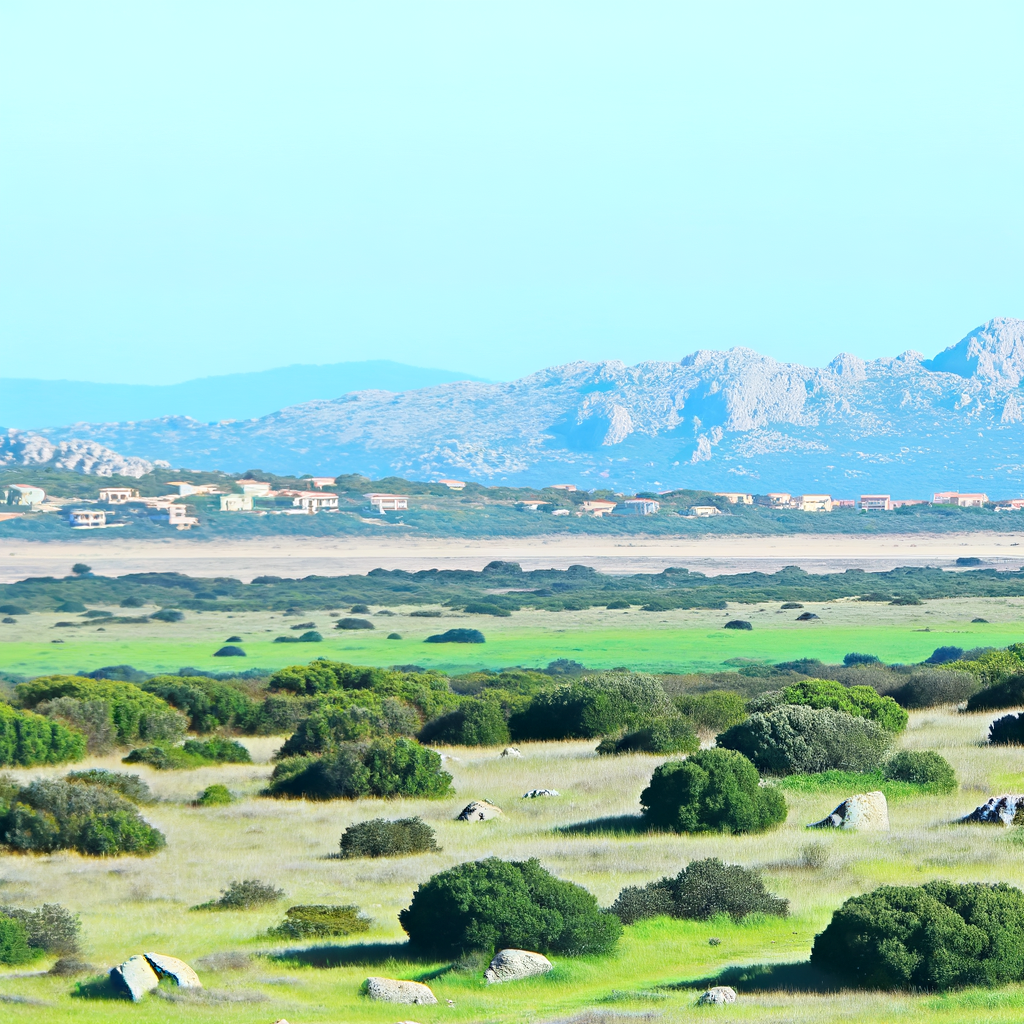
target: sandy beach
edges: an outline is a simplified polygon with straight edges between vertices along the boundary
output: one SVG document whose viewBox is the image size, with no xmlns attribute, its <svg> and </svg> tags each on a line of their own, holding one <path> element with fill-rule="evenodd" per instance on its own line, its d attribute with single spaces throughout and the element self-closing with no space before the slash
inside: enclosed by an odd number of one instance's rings
<svg viewBox="0 0 1024 1024">
<path fill-rule="evenodd" d="M 156 542 L 121 542 L 39 543 L 7 541 L 0 552 L 0 582 L 11 582 L 31 576 L 64 576 L 74 562 L 83 561 L 105 576 L 138 572 L 175 571 L 197 576 L 230 576 L 247 581 L 260 574 L 295 577 L 365 573 L 377 567 L 414 571 L 424 569 L 479 569 L 492 560 L 517 561 L 526 569 L 563 568 L 578 562 L 612 574 L 660 571 L 669 566 L 680 566 L 711 575 L 755 571 L 773 572 L 787 565 L 798 565 L 810 572 L 821 573 L 856 568 L 875 571 L 910 565 L 952 567 L 958 557 L 979 556 L 989 568 L 1014 569 L 1024 567 L 1024 532 L 924 535 L 814 535 L 663 538 L 543 537 L 458 540 L 400 538 L 329 540 L 278 538 L 255 542 L 205 542 L 176 537 Z"/>
</svg>

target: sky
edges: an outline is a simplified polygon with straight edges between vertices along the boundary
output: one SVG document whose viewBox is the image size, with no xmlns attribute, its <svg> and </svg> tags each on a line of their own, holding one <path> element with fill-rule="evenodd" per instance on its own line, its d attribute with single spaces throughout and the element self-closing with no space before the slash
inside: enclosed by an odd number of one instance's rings
<svg viewBox="0 0 1024 1024">
<path fill-rule="evenodd" d="M 674 360 L 696 349 L 745 345 L 777 358 L 821 366 L 842 350 L 870 359 L 916 348 L 930 357 L 993 316 L 1024 316 L 1024 79 L 1019 69 L 1024 11 L 1020 2 L 860 4 L 565 0 L 470 0 L 74 2 L 3 0 L 0 17 L 0 376 L 156 384 L 291 364 L 386 359 L 506 380 L 568 360 Z"/>
</svg>

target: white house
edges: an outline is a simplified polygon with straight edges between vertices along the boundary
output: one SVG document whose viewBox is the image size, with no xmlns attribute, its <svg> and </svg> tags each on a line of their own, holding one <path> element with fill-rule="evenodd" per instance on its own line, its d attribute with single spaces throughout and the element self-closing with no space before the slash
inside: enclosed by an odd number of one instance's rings
<svg viewBox="0 0 1024 1024">
<path fill-rule="evenodd" d="M 99 501 L 109 504 L 124 504 L 139 497 L 138 490 L 126 487 L 105 487 L 99 489 Z"/>
<path fill-rule="evenodd" d="M 243 493 L 258 496 L 270 496 L 272 492 L 271 483 L 244 478 L 236 481 L 236 484 L 242 488 Z"/>
<path fill-rule="evenodd" d="M 831 512 L 833 507 L 833 503 L 830 495 L 810 494 L 806 494 L 792 498 L 792 505 L 801 510 L 807 512 Z"/>
<path fill-rule="evenodd" d="M 408 510 L 408 497 L 401 495 L 372 492 L 362 495 L 369 500 L 371 508 L 380 514 L 384 514 L 389 511 Z"/>
<path fill-rule="evenodd" d="M 220 496 L 220 511 L 227 512 L 253 511 L 253 495 L 249 494 L 243 494 L 229 493 Z"/>
<path fill-rule="evenodd" d="M 722 511 L 717 506 L 703 505 L 694 505 L 689 510 L 689 515 L 701 518 L 709 518 L 714 516 L 723 515 Z"/>
<path fill-rule="evenodd" d="M 660 510 L 660 503 L 654 500 L 634 498 L 635 499 L 627 499 L 618 505 L 614 510 L 614 514 L 619 515 L 643 515 L 643 516 L 655 514 Z"/>
<path fill-rule="evenodd" d="M 42 504 L 46 497 L 44 489 L 33 485 L 21 484 L 13 484 L 8 487 L 6 498 L 8 505 L 33 505 Z"/>
<path fill-rule="evenodd" d="M 890 495 L 861 495 L 860 500 L 860 506 L 861 510 L 870 511 L 888 511 L 892 508 Z"/>
<path fill-rule="evenodd" d="M 76 509 L 69 512 L 69 520 L 72 528 L 91 528 L 104 527 L 106 524 L 106 513 L 102 510 L 96 510 Z"/>
<path fill-rule="evenodd" d="M 301 492 L 293 498 L 293 506 L 300 508 L 305 512 L 312 514 L 325 510 L 337 510 L 339 503 L 338 495 L 319 491 Z"/>
</svg>

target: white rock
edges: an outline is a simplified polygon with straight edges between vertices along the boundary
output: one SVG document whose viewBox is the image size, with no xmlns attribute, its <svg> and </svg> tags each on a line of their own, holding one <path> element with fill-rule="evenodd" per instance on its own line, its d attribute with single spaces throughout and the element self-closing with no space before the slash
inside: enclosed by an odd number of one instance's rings
<svg viewBox="0 0 1024 1024">
<path fill-rule="evenodd" d="M 840 828 L 848 830 L 877 831 L 889 831 L 889 823 L 886 798 L 880 790 L 868 793 L 853 795 L 841 803 L 832 813 L 822 820 L 807 826 L 809 828 Z"/>
<path fill-rule="evenodd" d="M 134 1003 L 140 1001 L 145 995 L 158 987 L 159 979 L 147 959 L 141 955 L 134 955 L 121 964 L 111 969 L 110 978 L 114 988 L 120 993 L 129 996 Z"/>
<path fill-rule="evenodd" d="M 458 815 L 457 820 L 472 822 L 488 820 L 502 815 L 501 809 L 494 805 L 486 801 L 472 801 Z"/>
<path fill-rule="evenodd" d="M 171 978 L 179 987 L 201 989 L 202 985 L 196 973 L 192 967 L 180 959 L 163 954 L 155 953 L 146 953 L 145 958 L 158 976 Z"/>
<path fill-rule="evenodd" d="M 1018 813 L 1024 815 L 1024 795 L 1005 794 L 991 798 L 968 815 L 958 820 L 963 823 L 989 823 L 1010 826 L 1014 824 Z"/>
<path fill-rule="evenodd" d="M 523 794 L 523 799 L 531 799 L 540 797 L 559 796 L 559 792 L 551 789 L 533 789 Z"/>
<path fill-rule="evenodd" d="M 516 758 L 520 758 L 523 756 L 521 752 L 517 747 L 509 746 L 504 749 L 501 754 L 500 757 Z"/>
<path fill-rule="evenodd" d="M 496 954 L 484 975 L 487 984 L 493 984 L 517 980 L 551 971 L 554 965 L 543 955 L 535 952 L 517 949 L 503 949 Z"/>
<path fill-rule="evenodd" d="M 370 977 L 365 982 L 366 992 L 370 999 L 383 1002 L 405 1004 L 432 1005 L 437 1003 L 437 999 L 428 986 L 417 982 L 377 977 Z"/>
<path fill-rule="evenodd" d="M 728 1004 L 736 1003 L 737 995 L 734 989 L 728 986 L 715 986 L 705 991 L 697 1000 L 698 1005 L 713 1005 L 722 1006 Z"/>
</svg>

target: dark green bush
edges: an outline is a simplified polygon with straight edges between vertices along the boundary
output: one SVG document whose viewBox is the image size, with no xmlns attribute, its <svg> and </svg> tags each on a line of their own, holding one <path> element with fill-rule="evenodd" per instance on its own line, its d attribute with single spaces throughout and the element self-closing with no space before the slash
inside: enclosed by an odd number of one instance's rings
<svg viewBox="0 0 1024 1024">
<path fill-rule="evenodd" d="M 266 795 L 300 797 L 316 800 L 370 796 L 380 797 L 415 796 L 440 799 L 451 794 L 451 775 L 442 769 L 440 755 L 410 739 L 379 738 L 369 743 L 343 743 L 320 757 L 309 756 L 288 758 L 275 766 Z"/>
<path fill-rule="evenodd" d="M 194 806 L 200 806 L 204 807 L 229 805 L 233 802 L 233 798 L 227 787 L 222 784 L 213 784 L 206 787 L 194 803 Z"/>
<path fill-rule="evenodd" d="M 647 727 L 627 733 L 618 739 L 606 738 L 597 748 L 599 754 L 620 754 L 634 752 L 642 752 L 663 754 L 680 753 L 693 753 L 699 749 L 700 741 L 687 720 L 679 716 L 659 719 Z"/>
<path fill-rule="evenodd" d="M 1024 745 L 1024 713 L 1007 715 L 996 720 L 990 725 L 989 730 L 988 743 L 995 745 L 1007 745 L 1020 746 Z"/>
<path fill-rule="evenodd" d="M 424 642 L 433 643 L 485 643 L 484 634 L 479 630 L 467 628 L 453 628 L 442 633 L 428 636 Z"/>
<path fill-rule="evenodd" d="M 851 898 L 835 911 L 827 928 L 815 938 L 810 962 L 855 986 L 884 989 L 945 989 L 970 985 L 999 986 L 1024 980 L 1024 893 L 1004 883 L 988 884 L 934 881 L 921 886 L 883 886 L 867 894 Z"/>
<path fill-rule="evenodd" d="M 145 601 L 138 597 L 130 596 L 120 601 L 119 606 L 123 608 L 139 608 L 145 606 Z"/>
<path fill-rule="evenodd" d="M 17 615 L 22 616 L 27 615 L 28 611 L 22 606 L 8 603 L 6 604 L 0 604 L 0 614 L 11 616 Z"/>
<path fill-rule="evenodd" d="M 259 726 L 261 705 L 235 686 L 205 677 L 160 675 L 140 684 L 140 688 L 159 697 L 188 716 L 190 732 L 205 733 L 221 728 L 230 728 L 245 732 L 255 731 Z"/>
<path fill-rule="evenodd" d="M 419 817 L 392 820 L 378 818 L 350 825 L 342 835 L 340 842 L 341 855 L 346 858 L 399 856 L 438 850 L 434 830 Z"/>
<path fill-rule="evenodd" d="M 182 746 L 156 745 L 133 749 L 121 762 L 128 764 L 146 764 L 158 770 L 192 769 L 222 763 L 251 763 L 251 756 L 246 748 L 236 741 L 215 737 L 205 741 L 187 740 Z"/>
<path fill-rule="evenodd" d="M 464 611 L 469 614 L 478 614 L 489 615 L 497 617 L 510 617 L 512 613 L 509 609 L 500 606 L 493 603 L 476 601 L 465 604 Z"/>
<path fill-rule="evenodd" d="M 217 899 L 195 906 L 192 910 L 246 910 L 276 902 L 284 897 L 284 891 L 269 883 L 256 879 L 240 881 L 231 881 L 228 888 L 221 891 L 221 896 Z"/>
<path fill-rule="evenodd" d="M 174 742 L 184 735 L 188 723 L 185 717 L 157 696 L 146 692 L 134 683 L 110 680 L 96 680 L 84 677 L 56 675 L 38 678 L 16 686 L 18 698 L 24 707 L 31 708 L 57 698 L 69 698 L 81 701 L 104 701 L 109 705 L 111 722 L 115 731 L 118 743 L 126 745 L 138 740 Z"/>
<path fill-rule="evenodd" d="M 439 610 L 433 609 L 417 609 L 409 613 L 411 618 L 412 617 L 437 618 L 442 616 L 443 613 Z"/>
<path fill-rule="evenodd" d="M 500 695 L 492 691 L 484 691 L 481 696 L 465 700 L 460 707 L 429 722 L 420 730 L 418 737 L 421 741 L 441 744 L 475 746 L 495 746 L 508 744 L 511 738 L 506 717 L 506 707 L 510 702 L 503 702 Z"/>
<path fill-rule="evenodd" d="M 355 604 L 350 609 L 350 613 L 355 615 L 366 614 L 371 614 L 371 610 L 369 606 L 365 604 Z"/>
<path fill-rule="evenodd" d="M 147 804 L 155 802 L 149 787 L 138 775 L 111 771 L 104 769 L 90 769 L 68 773 L 65 777 L 65 781 L 80 784 L 105 786 L 117 792 L 135 804 Z"/>
<path fill-rule="evenodd" d="M 752 630 L 753 628 L 752 623 L 746 620 L 740 620 L 731 620 L 725 623 L 724 628 L 734 630 Z"/>
<path fill-rule="evenodd" d="M 190 739 L 185 741 L 182 748 L 185 753 L 205 760 L 211 763 L 252 763 L 251 755 L 246 747 L 237 741 L 219 737 L 215 737 L 204 741 Z"/>
<path fill-rule="evenodd" d="M 621 600 L 617 600 L 608 603 L 605 607 L 609 610 L 622 610 L 629 609 L 631 606 L 629 602 Z"/>
<path fill-rule="evenodd" d="M 235 645 L 225 645 L 214 652 L 213 657 L 247 657 L 246 653 L 243 648 Z"/>
<path fill-rule="evenodd" d="M 956 704 L 968 699 L 968 710 L 972 710 L 970 706 L 970 698 L 977 693 L 980 684 L 977 678 L 969 672 L 961 670 L 939 669 L 916 669 L 899 685 L 887 693 L 904 708 L 919 709 L 945 704 Z M 1023 693 L 1019 703 L 1024 703 Z"/>
<path fill-rule="evenodd" d="M 510 947 L 566 955 L 607 954 L 621 934 L 621 924 L 615 915 L 601 911 L 595 898 L 584 888 L 555 878 L 534 859 L 518 863 L 491 857 L 481 861 L 466 863 L 436 874 L 417 888 L 409 907 L 400 912 L 399 919 L 416 954 L 439 958 L 455 957 L 468 952 L 492 953 L 497 949 Z"/>
<path fill-rule="evenodd" d="M 690 720 L 695 729 L 719 733 L 747 718 L 746 702 L 740 694 L 727 690 L 714 690 L 696 694 L 683 694 L 674 698 L 674 703 L 679 712 Z"/>
<path fill-rule="evenodd" d="M 178 610 L 168 609 L 161 609 L 151 615 L 150 618 L 157 621 L 168 622 L 178 622 L 184 619 L 184 613 Z"/>
<path fill-rule="evenodd" d="M 136 807 L 117 793 L 104 786 L 84 785 L 57 780 L 37 780 L 23 787 L 7 786 L 0 810 L 0 840 L 11 849 L 21 852 L 52 852 L 62 849 L 71 849 L 87 855 L 112 856 L 123 854 L 143 855 L 154 852 L 165 845 L 164 836 L 141 818 Z"/>
<path fill-rule="evenodd" d="M 305 718 L 298 723 L 295 731 L 281 747 L 278 757 L 325 752 L 340 743 L 358 741 L 367 741 L 376 737 L 413 736 L 420 728 L 421 719 L 415 708 L 395 697 L 380 697 L 376 692 L 364 692 L 332 694 L 317 700 L 309 707 Z"/>
<path fill-rule="evenodd" d="M 789 912 L 789 902 L 768 892 L 759 872 L 736 865 L 724 865 L 717 857 L 692 862 L 674 878 L 666 877 L 642 887 L 625 887 L 610 908 L 626 925 L 650 917 L 664 915 L 685 919 L 706 920 L 719 914 L 729 914 L 736 922 L 753 913 L 785 917 Z"/>
<path fill-rule="evenodd" d="M 346 630 L 372 630 L 376 628 L 371 621 L 365 619 L 349 617 L 344 617 L 337 621 L 335 629 Z"/>
<path fill-rule="evenodd" d="M 781 824 L 786 818 L 787 808 L 784 796 L 774 788 L 760 786 L 757 770 L 745 756 L 730 750 L 711 749 L 699 751 L 685 760 L 672 760 L 658 767 L 640 798 L 646 822 L 655 827 L 681 832 L 715 832 L 738 833 L 762 832 Z"/>
<path fill-rule="evenodd" d="M 833 680 L 809 679 L 785 687 L 782 691 L 783 703 L 805 705 L 817 709 L 829 708 L 874 721 L 891 732 L 897 733 L 906 729 L 908 714 L 889 696 L 880 696 L 876 690 L 866 685 L 846 686 Z"/>
<path fill-rule="evenodd" d="M 79 949 L 80 918 L 59 904 L 45 904 L 34 910 L 30 910 L 8 906 L 0 907 L 0 916 L 19 921 L 24 928 L 28 945 L 34 949 L 48 954 L 69 955 L 77 953 Z"/>
<path fill-rule="evenodd" d="M 13 918 L 0 915 L 0 964 L 7 965 L 17 965 L 30 962 L 43 954 L 43 950 L 30 947 L 25 927 L 22 922 Z"/>
<path fill-rule="evenodd" d="M 732 727 L 718 737 L 718 746 L 740 752 L 752 761 L 759 771 L 775 775 L 786 775 L 796 772 L 821 772 L 833 769 L 852 771 L 870 771 L 880 763 L 892 744 L 893 734 L 874 722 L 830 709 L 815 710 L 804 705 L 785 704 L 769 712 L 752 714 L 746 721 Z"/>
<path fill-rule="evenodd" d="M 970 696 L 967 703 L 967 712 L 1002 709 L 1024 705 L 1024 673 L 1015 673 L 1005 678 L 1000 682 L 984 688 Z"/>
<path fill-rule="evenodd" d="M 85 611 L 86 607 L 84 603 L 77 600 L 72 599 L 59 602 L 54 611 L 60 613 L 81 613 Z"/>
<path fill-rule="evenodd" d="M 289 908 L 286 912 L 286 920 L 280 925 L 270 930 L 269 934 L 276 937 L 294 939 L 302 939 L 344 936 L 368 931 L 371 922 L 360 915 L 359 908 L 354 905 L 300 905 Z"/>
<path fill-rule="evenodd" d="M 863 665 L 870 665 L 879 663 L 880 659 L 874 655 L 853 652 L 845 655 L 843 660 L 845 666 L 849 667 Z M 887 601 L 891 599 L 887 596 L 881 595 L 876 599 Z"/>
<path fill-rule="evenodd" d="M 885 779 L 925 786 L 935 793 L 949 793 L 955 791 L 958 785 L 955 773 L 949 762 L 935 751 L 925 750 L 923 751 L 900 751 L 885 763 L 883 773 Z"/>
<path fill-rule="evenodd" d="M 527 740 L 589 739 L 616 733 L 624 729 L 631 731 L 646 727 L 655 721 L 674 717 L 675 709 L 656 677 L 635 673 L 608 673 L 603 675 L 586 676 L 552 690 L 535 694 L 525 709 L 511 716 L 509 723 L 511 738 L 516 741 Z"/>
<path fill-rule="evenodd" d="M 324 639 L 321 634 L 314 630 L 310 630 L 296 637 L 287 635 L 275 637 L 273 643 L 303 643 L 320 642 Z"/>
<path fill-rule="evenodd" d="M 925 664 L 936 665 L 944 664 L 960 660 L 964 654 L 964 649 L 960 647 L 951 645 L 936 648 L 928 659 L 926 659 Z"/>
<path fill-rule="evenodd" d="M 0 703 L 0 765 L 24 767 L 45 764 L 58 764 L 82 759 L 86 749 L 86 739 L 81 733 L 71 730 L 59 722 L 29 711 L 20 711 L 5 703 Z"/>
</svg>

